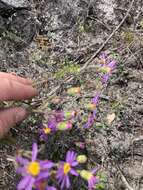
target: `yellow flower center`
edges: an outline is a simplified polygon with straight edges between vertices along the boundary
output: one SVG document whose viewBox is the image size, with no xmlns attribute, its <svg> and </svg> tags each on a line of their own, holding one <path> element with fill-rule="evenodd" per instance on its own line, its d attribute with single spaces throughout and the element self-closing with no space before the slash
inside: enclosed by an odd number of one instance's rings
<svg viewBox="0 0 143 190">
<path fill-rule="evenodd" d="M 79 87 L 73 87 L 69 89 L 68 89 L 67 93 L 72 95 L 75 94 L 80 94 L 81 92 L 81 88 Z"/>
<path fill-rule="evenodd" d="M 111 68 L 110 67 L 106 67 L 107 74 L 108 73 L 112 72 L 111 71 Z"/>
<path fill-rule="evenodd" d="M 106 66 L 99 68 L 99 72 L 100 71 L 104 73 L 109 73 L 113 70 L 108 66 Z"/>
<path fill-rule="evenodd" d="M 80 87 L 76 87 L 75 89 L 75 93 L 80 93 L 81 92 L 81 88 Z"/>
<path fill-rule="evenodd" d="M 47 127 L 44 129 L 43 129 L 45 134 L 49 134 L 51 131 L 51 129 Z"/>
<path fill-rule="evenodd" d="M 64 174 L 67 174 L 71 169 L 71 167 L 69 163 L 65 163 L 64 166 Z"/>
<path fill-rule="evenodd" d="M 86 105 L 87 109 L 91 110 L 95 110 L 96 108 L 96 104 L 92 103 L 90 103 Z"/>
<path fill-rule="evenodd" d="M 32 162 L 28 165 L 27 170 L 27 172 L 32 175 L 35 176 L 37 176 L 39 174 L 40 170 L 40 166 L 38 162 Z"/>
<path fill-rule="evenodd" d="M 68 111 L 66 112 L 65 113 L 65 118 L 68 119 L 72 116 L 72 112 Z"/>
</svg>

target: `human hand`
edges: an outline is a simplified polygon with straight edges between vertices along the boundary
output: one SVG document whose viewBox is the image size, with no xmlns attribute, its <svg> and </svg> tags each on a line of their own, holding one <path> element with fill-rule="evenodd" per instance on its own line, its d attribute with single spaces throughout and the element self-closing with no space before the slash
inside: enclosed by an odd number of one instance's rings
<svg viewBox="0 0 143 190">
<path fill-rule="evenodd" d="M 30 99 L 38 94 L 37 90 L 36 89 L 32 87 L 32 81 L 28 79 L 25 79 L 21 77 L 16 76 L 16 75 L 0 72 L 0 101 L 21 100 Z M 26 110 L 24 108 L 18 107 L 14 107 L 16 108 L 10 108 L 0 109 L 0 138 L 2 138 L 9 130 L 12 127 L 17 123 L 18 123 L 24 119 L 26 118 L 27 114 Z"/>
</svg>

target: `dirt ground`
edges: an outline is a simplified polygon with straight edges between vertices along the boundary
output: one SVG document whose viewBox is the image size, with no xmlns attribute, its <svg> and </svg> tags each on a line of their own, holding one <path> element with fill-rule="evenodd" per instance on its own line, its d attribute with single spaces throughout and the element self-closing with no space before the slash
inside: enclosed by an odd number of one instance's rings
<svg viewBox="0 0 143 190">
<path fill-rule="evenodd" d="M 94 94 L 96 89 L 95 84 L 96 75 L 93 69 L 87 68 L 82 75 L 73 75 L 65 71 L 65 65 L 78 67 L 82 67 L 91 56 L 97 51 L 123 19 L 130 7 L 131 1 L 127 0 L 32 0 L 28 8 L 14 9 L 7 12 L 0 12 L 0 71 L 15 72 L 20 75 L 28 77 L 33 79 L 40 92 L 39 96 L 30 102 L 16 103 L 11 102 L 7 105 L 4 101 L 5 106 L 14 106 L 14 104 L 25 106 L 30 110 L 30 117 L 20 125 L 10 131 L 9 136 L 0 142 L 0 190 L 12 190 L 16 189 L 17 179 L 14 166 L 10 158 L 14 157 L 18 149 L 31 150 L 32 142 L 36 140 L 42 149 L 41 153 L 41 157 L 57 160 L 63 158 L 67 149 L 73 149 L 79 152 L 85 153 L 89 157 L 87 168 L 99 165 L 106 177 L 105 190 L 143 190 L 143 103 L 143 4 L 143 0 L 135 0 L 129 13 L 123 24 L 114 34 L 104 47 L 103 50 L 117 59 L 118 63 L 117 68 L 102 96 L 98 111 L 98 118 L 94 127 L 86 131 L 81 128 L 72 130 L 71 132 L 58 136 L 51 136 L 45 145 L 39 141 L 37 129 L 43 117 L 38 113 L 33 113 L 37 110 L 48 110 L 57 108 L 68 109 L 79 109 L 84 100 L 78 100 L 72 99 L 63 103 L 55 104 L 51 101 L 56 97 L 65 97 L 65 90 L 69 87 L 78 85 L 82 85 L 85 95 Z M 80 150 L 77 142 L 86 142 L 86 150 Z M 75 185 L 74 189 L 82 190 L 86 189 L 84 184 L 79 187 Z M 112 115 L 111 114 L 115 115 L 114 121 L 109 124 L 108 118 Z M 74 76 L 72 80 L 67 83 L 67 77 Z M 96 63 L 96 59 L 89 63 L 92 65 Z"/>
</svg>

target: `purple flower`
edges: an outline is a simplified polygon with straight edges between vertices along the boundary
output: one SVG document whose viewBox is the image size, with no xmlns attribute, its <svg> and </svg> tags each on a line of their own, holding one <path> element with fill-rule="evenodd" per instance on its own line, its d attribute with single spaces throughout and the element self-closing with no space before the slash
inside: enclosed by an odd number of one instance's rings
<svg viewBox="0 0 143 190">
<path fill-rule="evenodd" d="M 112 61 L 112 59 L 104 52 L 102 52 L 99 57 L 99 60 L 100 66 L 106 65 Z"/>
<path fill-rule="evenodd" d="M 95 176 L 95 174 L 97 171 L 97 169 L 94 169 L 90 171 L 84 170 L 80 171 L 80 176 L 88 182 L 88 190 L 94 190 L 96 188 L 96 184 L 99 183 L 99 179 Z"/>
<path fill-rule="evenodd" d="M 99 63 L 102 65 L 106 64 L 109 60 L 109 59 L 108 55 L 104 52 L 102 52 L 99 57 Z"/>
<path fill-rule="evenodd" d="M 85 123 L 83 127 L 86 129 L 89 128 L 94 124 L 96 117 L 96 113 L 97 113 L 96 109 L 100 99 L 100 94 L 98 93 L 92 98 L 91 102 L 91 106 L 90 107 L 94 109 L 91 109 L 92 111 L 88 117 L 88 119 L 86 123 L 86 125 Z"/>
<path fill-rule="evenodd" d="M 85 108 L 91 111 L 97 110 L 96 109 L 96 108 L 99 102 L 100 96 L 101 95 L 97 94 L 91 99 L 91 102 L 86 105 Z"/>
<path fill-rule="evenodd" d="M 88 190 L 96 189 L 95 188 L 96 184 L 100 182 L 99 181 L 95 175 L 94 177 L 94 175 L 96 171 L 96 169 L 94 169 L 89 173 L 88 180 Z"/>
<path fill-rule="evenodd" d="M 100 58 L 99 71 L 100 72 L 102 73 L 98 74 L 101 76 L 103 82 L 106 83 L 108 83 L 106 82 L 110 79 L 109 78 L 116 67 L 116 63 L 117 64 L 115 60 L 111 59 L 107 54 L 103 53 L 102 53 L 100 57 L 98 58 Z"/>
<path fill-rule="evenodd" d="M 38 144 L 34 143 L 32 149 L 32 156 L 31 161 L 30 161 L 19 156 L 17 158 L 17 163 L 21 165 L 18 169 L 17 167 L 17 173 L 22 175 L 23 177 L 21 181 L 19 183 L 17 187 L 17 190 L 32 190 L 33 187 L 36 182 L 46 178 L 49 177 L 49 169 L 53 167 L 54 164 L 50 161 L 38 161 L 37 158 L 38 150 L 37 145 Z"/>
<path fill-rule="evenodd" d="M 65 162 L 61 162 L 59 165 L 59 167 L 57 173 L 57 177 L 58 181 L 61 185 L 61 189 L 65 188 L 64 187 L 68 188 L 70 187 L 70 183 L 69 174 L 71 174 L 75 176 L 78 176 L 78 174 L 74 168 L 74 167 L 78 165 L 78 162 L 76 160 L 76 156 L 77 156 L 75 152 L 73 151 L 68 151 L 66 155 L 66 160 Z"/>
<path fill-rule="evenodd" d="M 49 134 L 53 134 L 54 133 L 58 130 L 64 130 L 71 129 L 72 127 L 72 123 L 69 121 L 76 117 L 76 112 L 74 111 L 69 111 L 65 112 L 61 111 L 54 111 L 50 116 L 48 120 L 48 123 L 47 124 L 43 124 L 41 125 L 39 131 L 41 141 L 42 140 L 46 141 L 47 139 Z"/>
<path fill-rule="evenodd" d="M 55 111 L 53 114 L 53 116 L 55 120 L 57 123 L 63 121 L 64 119 L 64 112 L 60 110 L 59 111 Z"/>
<path fill-rule="evenodd" d="M 103 72 L 102 76 L 101 76 L 104 83 L 108 83 L 107 82 L 109 79 L 116 66 L 116 62 L 115 61 L 111 61 L 110 63 L 105 66 L 103 66 L 101 67 L 101 71 L 103 71 Z"/>
<path fill-rule="evenodd" d="M 43 140 L 47 140 L 49 134 L 52 134 L 56 132 L 57 131 L 57 127 L 58 123 L 62 121 L 64 118 L 64 116 L 62 112 L 58 111 L 57 112 L 55 111 L 56 112 L 52 113 L 48 119 L 48 123 L 46 124 L 42 124 L 42 125 L 39 131 L 40 135 L 40 139 Z"/>
<path fill-rule="evenodd" d="M 49 134 L 52 134 L 56 132 L 57 130 L 56 126 L 57 128 L 57 123 L 54 118 L 50 118 L 48 121 L 48 122 L 47 126 L 46 124 L 42 124 L 42 125 L 39 131 L 40 135 L 40 139 L 43 140 L 47 140 Z"/>
<path fill-rule="evenodd" d="M 108 71 L 104 74 L 103 74 L 102 78 L 104 83 L 105 82 L 106 83 L 109 79 L 112 73 L 116 67 L 116 62 L 115 61 L 111 61 L 107 66 L 106 68 L 105 66 L 105 70 Z"/>
<path fill-rule="evenodd" d="M 84 124 L 83 128 L 87 129 L 93 126 L 93 125 L 95 121 L 96 115 L 96 111 L 92 111 L 94 112 L 90 114 L 88 118 L 88 120 L 86 124 Z"/>
<path fill-rule="evenodd" d="M 58 122 L 58 123 L 68 119 L 72 119 L 75 118 L 76 114 L 76 111 L 64 111 L 58 110 L 60 111 L 54 111 L 56 112 L 52 115 L 55 117 L 55 121 Z"/>
</svg>

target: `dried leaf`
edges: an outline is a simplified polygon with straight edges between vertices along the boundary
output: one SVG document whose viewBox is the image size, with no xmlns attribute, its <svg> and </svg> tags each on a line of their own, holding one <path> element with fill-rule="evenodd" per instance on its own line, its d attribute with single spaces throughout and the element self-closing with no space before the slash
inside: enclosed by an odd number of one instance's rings
<svg viewBox="0 0 143 190">
<path fill-rule="evenodd" d="M 112 125 L 111 124 L 114 120 L 116 116 L 115 113 L 111 113 L 113 114 L 108 114 L 107 117 L 107 121 L 108 125 Z"/>
</svg>

